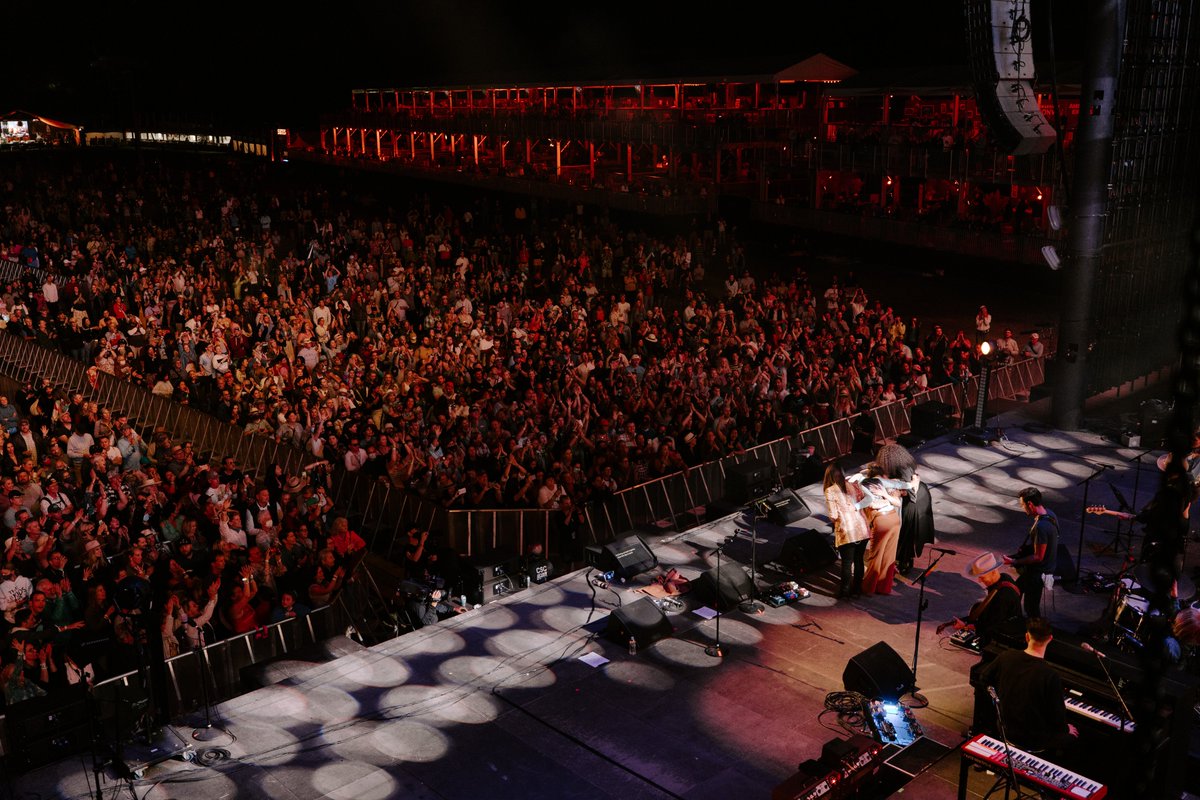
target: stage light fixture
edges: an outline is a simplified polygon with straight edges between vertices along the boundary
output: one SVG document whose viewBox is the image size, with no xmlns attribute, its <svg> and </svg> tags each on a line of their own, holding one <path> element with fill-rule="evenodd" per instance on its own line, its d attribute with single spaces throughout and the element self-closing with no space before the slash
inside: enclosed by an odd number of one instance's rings
<svg viewBox="0 0 1200 800">
<path fill-rule="evenodd" d="M 1062 226 L 1062 222 L 1061 209 L 1056 205 L 1052 204 L 1047 207 L 1047 215 L 1049 224 L 1052 230 L 1057 231 L 1061 230 Z"/>
<path fill-rule="evenodd" d="M 1057 270 L 1061 268 L 1061 260 L 1056 248 L 1052 245 L 1045 245 L 1040 249 L 1045 260 L 1052 270 Z"/>
</svg>

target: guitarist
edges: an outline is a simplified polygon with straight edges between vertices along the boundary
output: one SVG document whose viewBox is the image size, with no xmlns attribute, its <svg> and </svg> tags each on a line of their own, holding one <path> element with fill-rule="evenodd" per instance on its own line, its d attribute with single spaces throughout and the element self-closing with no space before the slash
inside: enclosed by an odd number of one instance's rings
<svg viewBox="0 0 1200 800">
<path fill-rule="evenodd" d="M 1001 572 L 1003 563 L 994 553 L 988 552 L 976 558 L 965 571 L 966 575 L 979 581 L 987 591 L 986 597 L 972 606 L 965 618 L 956 618 L 937 627 L 938 634 L 951 627 L 958 631 L 969 627 L 974 629 L 982 646 L 993 640 L 996 630 L 1021 618 L 1021 591 L 1017 583 L 1009 574 Z"/>
<path fill-rule="evenodd" d="M 1032 619 L 1041 617 L 1041 599 L 1044 586 L 1043 575 L 1052 575 L 1056 567 L 1057 553 L 1059 538 L 1059 523 L 1055 513 L 1045 508 L 1041 491 L 1033 487 L 1026 487 L 1018 495 L 1023 511 L 1034 520 L 1025 542 L 1015 555 L 1003 557 L 1004 563 L 1016 567 L 1018 571 L 1017 585 L 1021 588 L 1025 617 Z"/>
</svg>

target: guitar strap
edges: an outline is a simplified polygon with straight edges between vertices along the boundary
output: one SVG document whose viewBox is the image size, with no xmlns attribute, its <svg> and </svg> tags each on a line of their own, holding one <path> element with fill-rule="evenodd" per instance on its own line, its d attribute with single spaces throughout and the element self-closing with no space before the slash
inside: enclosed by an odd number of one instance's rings
<svg viewBox="0 0 1200 800">
<path fill-rule="evenodd" d="M 1020 596 L 1020 589 L 1014 582 L 1007 580 L 999 580 L 995 585 L 994 590 L 989 591 L 982 604 L 972 616 L 976 620 L 981 616 L 999 593 L 1000 588 L 1007 588 Z"/>
</svg>

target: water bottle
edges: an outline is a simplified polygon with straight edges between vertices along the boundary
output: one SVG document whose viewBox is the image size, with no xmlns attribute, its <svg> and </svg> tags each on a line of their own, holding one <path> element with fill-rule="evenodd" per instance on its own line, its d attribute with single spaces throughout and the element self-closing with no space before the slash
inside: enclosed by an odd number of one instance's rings
<svg viewBox="0 0 1200 800">
<path fill-rule="evenodd" d="M 465 594 L 460 596 L 460 604 L 463 608 L 467 608 L 467 600 Z"/>
<path fill-rule="evenodd" d="M 636 638 L 632 634 L 629 638 L 628 650 L 630 655 L 637 655 L 637 645 Z"/>
</svg>

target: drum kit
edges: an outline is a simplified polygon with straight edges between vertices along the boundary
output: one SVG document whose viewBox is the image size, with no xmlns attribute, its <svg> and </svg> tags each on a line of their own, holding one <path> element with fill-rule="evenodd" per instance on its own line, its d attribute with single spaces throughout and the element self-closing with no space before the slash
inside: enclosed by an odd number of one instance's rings
<svg viewBox="0 0 1200 800">
<path fill-rule="evenodd" d="M 1114 610 L 1108 639 L 1126 651 L 1136 653 L 1145 646 L 1143 626 L 1151 613 L 1149 587 L 1152 581 L 1150 564 L 1140 564 L 1131 571 L 1123 572 L 1114 589 Z M 1195 594 L 1195 585 L 1189 578 L 1182 576 L 1177 581 L 1177 596 L 1181 602 L 1191 599 Z M 1200 608 L 1200 600 L 1192 606 Z"/>
</svg>

